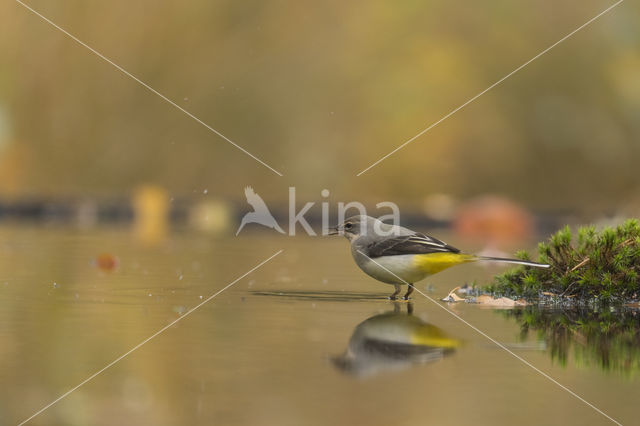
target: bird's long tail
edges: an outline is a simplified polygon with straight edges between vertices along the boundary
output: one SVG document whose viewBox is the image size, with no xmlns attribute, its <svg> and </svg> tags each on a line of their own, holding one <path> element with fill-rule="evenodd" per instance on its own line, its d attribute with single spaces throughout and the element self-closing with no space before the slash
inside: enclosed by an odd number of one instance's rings
<svg viewBox="0 0 640 426">
<path fill-rule="evenodd" d="M 477 260 L 498 262 L 516 264 L 541 268 L 548 268 L 551 266 L 548 264 L 546 264 L 529 261 L 522 260 L 518 259 L 504 258 L 497 257 L 479 256 L 474 256 Z"/>
</svg>

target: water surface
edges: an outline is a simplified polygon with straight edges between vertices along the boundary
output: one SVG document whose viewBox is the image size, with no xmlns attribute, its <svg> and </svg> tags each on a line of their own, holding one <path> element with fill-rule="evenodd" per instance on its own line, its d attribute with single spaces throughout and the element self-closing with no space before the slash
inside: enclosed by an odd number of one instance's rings
<svg viewBox="0 0 640 426">
<path fill-rule="evenodd" d="M 524 424 L 608 424 L 607 419 L 536 372 L 416 292 L 412 304 L 385 301 L 392 288 L 369 279 L 354 266 L 344 239 L 274 237 L 269 233 L 217 238 L 190 233 L 174 233 L 154 244 L 139 242 L 125 229 L 90 231 L 26 227 L 0 228 L 0 418 L 2 426 L 20 422 L 282 248 L 283 253 L 32 420 L 33 425 L 169 425 L 192 424 L 255 425 Z M 558 328 L 556 319 L 536 316 L 536 309 L 513 315 L 464 303 L 446 306 L 623 424 L 636 424 L 636 400 L 640 392 L 634 338 L 601 339 L 573 327 Z M 417 287 L 438 300 L 452 288 L 474 279 L 482 281 L 498 270 L 468 264 L 436 275 Z M 637 331 L 637 315 L 627 313 L 613 337 Z M 594 344 L 615 359 L 614 368 L 603 367 Z M 95 263 L 100 254 L 111 256 L 119 263 L 113 270 Z M 555 332 L 563 332 L 569 342 L 560 358 Z M 523 318 L 528 318 L 528 333 L 523 333 Z"/>
</svg>

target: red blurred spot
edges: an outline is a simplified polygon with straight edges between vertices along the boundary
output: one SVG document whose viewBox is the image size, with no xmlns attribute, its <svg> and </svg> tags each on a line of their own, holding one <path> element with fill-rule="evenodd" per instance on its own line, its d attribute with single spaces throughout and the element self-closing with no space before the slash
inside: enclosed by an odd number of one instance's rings
<svg viewBox="0 0 640 426">
<path fill-rule="evenodd" d="M 118 267 L 119 261 L 117 257 L 111 254 L 107 253 L 102 253 L 96 257 L 95 262 L 96 267 L 102 270 L 107 271 L 112 271 Z"/>
<path fill-rule="evenodd" d="M 455 230 L 460 234 L 468 238 L 474 238 L 484 240 L 490 243 L 504 243 L 517 242 L 531 237 L 534 232 L 534 223 L 532 215 L 523 207 L 508 199 L 496 196 L 484 196 L 471 201 L 460 207 L 457 213 L 454 223 Z"/>
</svg>

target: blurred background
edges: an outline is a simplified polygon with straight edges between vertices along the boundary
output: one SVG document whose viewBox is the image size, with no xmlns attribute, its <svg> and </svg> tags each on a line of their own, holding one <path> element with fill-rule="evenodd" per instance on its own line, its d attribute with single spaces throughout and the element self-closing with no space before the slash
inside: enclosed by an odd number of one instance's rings
<svg viewBox="0 0 640 426">
<path fill-rule="evenodd" d="M 27 4 L 280 172 L 275 174 L 14 1 L 0 3 L 0 381 L 0 426 L 19 423 L 279 250 L 284 253 L 154 340 L 34 419 L 33 425 L 140 424 L 327 424 L 425 424 L 492 424 L 593 424 L 600 416 L 525 367 L 449 314 L 418 295 L 414 313 L 395 312 L 385 336 L 407 336 L 405 328 L 418 326 L 461 342 L 459 349 L 428 365 L 374 362 L 380 374 L 368 380 L 353 379 L 330 362 L 339 355 L 357 367 L 347 349 L 357 347 L 360 327 L 393 307 L 386 299 L 390 289 L 365 276 L 353 263 L 344 239 L 289 238 L 253 223 L 234 236 L 242 216 L 250 210 L 243 189 L 251 185 L 286 231 L 290 185 L 296 187 L 296 211 L 309 201 L 316 203 L 306 216 L 318 231 L 322 202 L 329 202 L 332 225 L 337 219 L 337 202 L 362 201 L 373 215 L 390 213 L 374 205 L 385 200 L 399 204 L 403 223 L 470 251 L 498 255 L 529 247 L 565 223 L 609 223 L 640 214 L 640 5 L 626 1 L 358 178 L 358 173 L 613 4 L 613 0 L 511 1 L 243 1 L 221 0 L 107 2 L 29 0 Z M 623 423 L 636 421 L 640 363 L 637 310 L 621 318 L 605 313 L 561 317 L 530 310 L 508 316 L 463 303 L 448 307 Z M 447 271 L 419 285 L 437 301 L 464 283 L 485 283 L 501 269 L 469 265 Z"/>
<path fill-rule="evenodd" d="M 617 215 L 637 215 L 640 210 L 640 178 L 636 164 L 640 154 L 640 54 L 639 5 L 625 2 L 359 178 L 357 173 L 612 4 L 604 1 L 523 2 L 384 2 L 194 1 L 186 3 L 148 1 L 103 3 L 78 1 L 55 2 L 33 0 L 28 4 L 285 175 L 280 178 L 15 2 L 0 4 L 2 60 L 0 67 L 0 211 L 6 216 L 84 217 L 84 222 L 131 219 L 136 189 L 151 185 L 175 218 L 190 218 L 193 205 L 207 201 L 215 212 L 232 217 L 247 211 L 242 188 L 252 184 L 273 210 L 286 212 L 287 186 L 296 185 L 299 199 L 321 201 L 320 189 L 331 189 L 331 201 L 397 202 L 405 213 L 417 219 L 451 220 L 468 201 L 488 194 L 540 217 L 575 217 L 584 221 Z"/>
</svg>

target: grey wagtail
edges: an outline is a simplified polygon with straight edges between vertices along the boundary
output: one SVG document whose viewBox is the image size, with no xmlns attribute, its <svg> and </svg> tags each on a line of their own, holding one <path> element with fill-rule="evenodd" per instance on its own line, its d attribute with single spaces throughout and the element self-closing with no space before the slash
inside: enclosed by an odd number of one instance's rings
<svg viewBox="0 0 640 426">
<path fill-rule="evenodd" d="M 401 313 L 395 301 L 394 311 L 376 315 L 365 320 L 356 327 L 350 339 L 346 350 L 343 355 L 331 358 L 332 362 L 340 371 L 360 377 L 372 376 L 385 371 L 395 371 L 415 365 L 439 361 L 456 350 L 463 343 L 448 335 L 441 329 L 420 319 L 412 314 L 412 303 L 407 303 L 408 313 Z"/>
<path fill-rule="evenodd" d="M 351 243 L 351 252 L 357 265 L 368 275 L 382 282 L 395 285 L 395 291 L 389 298 L 394 301 L 401 291 L 401 284 L 409 285 L 403 299 L 408 300 L 413 290 L 413 284 L 433 274 L 455 265 L 478 261 L 491 261 L 525 265 L 535 267 L 547 268 L 551 265 L 514 259 L 481 256 L 462 253 L 458 249 L 430 236 L 399 226 L 386 224 L 375 218 L 361 215 L 348 218 L 341 224 L 330 230 L 329 235 L 344 235 Z"/>
</svg>

